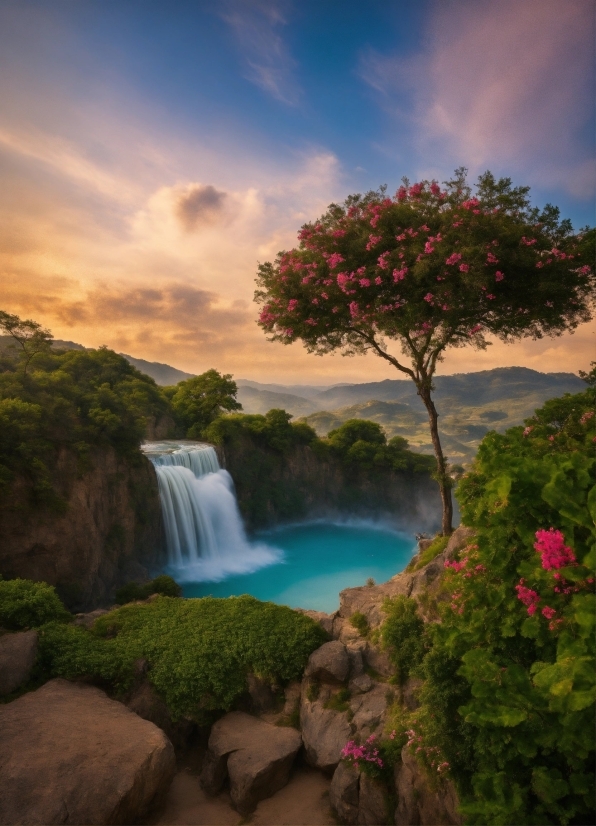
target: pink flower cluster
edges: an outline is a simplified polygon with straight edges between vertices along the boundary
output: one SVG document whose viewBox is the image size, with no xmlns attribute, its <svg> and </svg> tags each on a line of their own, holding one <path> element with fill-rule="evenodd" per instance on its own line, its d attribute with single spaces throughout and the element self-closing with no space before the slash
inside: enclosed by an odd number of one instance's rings
<svg viewBox="0 0 596 826">
<path fill-rule="evenodd" d="M 586 424 L 594 415 L 594 411 L 588 411 L 584 413 L 580 419 L 580 423 L 582 424 Z"/>
<path fill-rule="evenodd" d="M 534 548 L 541 556 L 541 561 L 542 567 L 546 570 L 559 569 L 576 563 L 576 558 L 572 549 L 564 544 L 564 537 L 562 532 L 551 527 L 549 531 L 543 530 L 538 530 L 535 535 L 537 540 L 534 544 Z"/>
<path fill-rule="evenodd" d="M 540 598 L 537 592 L 525 586 L 523 577 L 515 587 L 518 599 L 527 607 L 527 613 L 531 616 L 536 612 Z"/>
<path fill-rule="evenodd" d="M 528 239 L 524 236 L 521 237 L 520 243 L 527 246 L 531 246 L 537 243 L 537 239 Z"/>
<path fill-rule="evenodd" d="M 525 437 L 529 436 L 530 433 L 534 430 L 534 426 L 527 426 L 524 430 L 522 435 Z"/>
<path fill-rule="evenodd" d="M 462 255 L 458 253 L 453 253 L 452 255 L 447 258 L 445 263 L 448 265 L 453 265 L 460 261 L 462 257 Z"/>
<path fill-rule="evenodd" d="M 374 742 L 377 737 L 373 734 L 360 746 L 353 741 L 348 741 L 342 750 L 341 755 L 342 759 L 350 760 L 357 768 L 360 761 L 371 763 L 382 769 L 384 765 L 383 760 L 380 758 L 378 749 L 374 747 Z"/>
</svg>

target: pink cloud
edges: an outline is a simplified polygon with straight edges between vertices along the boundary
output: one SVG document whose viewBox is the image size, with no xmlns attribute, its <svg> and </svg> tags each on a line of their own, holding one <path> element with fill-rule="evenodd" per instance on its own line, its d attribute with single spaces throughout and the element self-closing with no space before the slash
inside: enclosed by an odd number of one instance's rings
<svg viewBox="0 0 596 826">
<path fill-rule="evenodd" d="M 413 90 L 416 108 L 415 124 L 420 150 L 436 162 L 464 164 L 476 172 L 488 167 L 523 171 L 547 185 L 562 186 L 577 197 L 588 197 L 593 191 L 593 163 L 592 138 L 582 135 L 594 120 L 594 6 L 582 0 L 500 0 L 496 3 L 473 0 L 445 0 L 434 5 L 424 51 L 408 61 L 371 54 L 363 65 L 363 75 L 390 103 L 400 91 Z"/>
</svg>

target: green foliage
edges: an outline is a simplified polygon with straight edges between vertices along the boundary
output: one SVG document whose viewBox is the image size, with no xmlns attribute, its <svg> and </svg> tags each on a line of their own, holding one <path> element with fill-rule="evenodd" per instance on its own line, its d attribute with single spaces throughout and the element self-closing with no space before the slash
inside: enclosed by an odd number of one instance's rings
<svg viewBox="0 0 596 826">
<path fill-rule="evenodd" d="M 417 555 L 409 564 L 406 570 L 413 572 L 419 570 L 430 562 L 446 549 L 450 537 L 439 535 L 434 538 L 431 544 Z"/>
<path fill-rule="evenodd" d="M 418 614 L 415 601 L 404 596 L 399 596 L 385 601 L 383 607 L 386 617 L 381 629 L 382 644 L 388 649 L 391 661 L 396 669 L 398 679 L 400 683 L 404 683 L 410 675 L 420 664 L 428 647 L 424 622 Z"/>
<path fill-rule="evenodd" d="M 166 388 L 165 393 L 171 400 L 172 406 L 177 416 L 185 426 L 187 437 L 193 439 L 201 438 L 205 429 L 225 411 L 230 412 L 242 409 L 241 405 L 236 399 L 237 387 L 230 374 L 221 375 L 216 369 L 211 369 L 202 374 L 180 382 L 174 387 Z"/>
<path fill-rule="evenodd" d="M 17 316 L 0 310 L 0 331 L 4 331 L 12 338 L 13 344 L 10 349 L 17 350 L 16 358 L 25 375 L 33 359 L 39 354 L 49 352 L 52 338 L 50 331 L 42 328 L 40 324 L 31 320 L 22 320 Z"/>
<path fill-rule="evenodd" d="M 425 680 L 417 729 L 424 745 L 423 754 L 438 748 L 457 784 L 467 822 L 479 824 L 587 823 L 593 821 L 594 731 L 596 690 L 594 566 L 596 561 L 594 423 L 595 389 L 590 388 L 584 393 L 548 401 L 527 423 L 527 428 L 512 428 L 503 435 L 489 433 L 483 441 L 471 471 L 462 480 L 458 494 L 464 523 L 477 529 L 477 536 L 448 573 L 444 584 L 452 597 L 442 610 L 442 622 L 431 627 L 433 646 L 421 666 Z M 553 567 L 535 548 L 537 531 L 559 530 L 578 562 L 559 568 Z"/>
<path fill-rule="evenodd" d="M 154 594 L 158 594 L 171 597 L 180 597 L 182 594 L 182 588 L 176 583 L 174 579 L 166 575 L 161 575 L 144 584 L 133 583 L 128 583 L 117 590 L 115 596 L 115 602 L 120 605 L 139 600 L 145 600 L 150 596 Z"/>
<path fill-rule="evenodd" d="M 31 628 L 36 628 L 52 621 L 62 622 L 71 619 L 71 615 L 66 610 L 56 593 L 54 587 L 44 582 L 36 582 L 20 579 L 4 580 L 0 579 L 0 627 L 8 630 L 15 631 Z"/>
<path fill-rule="evenodd" d="M 291 423 L 291 415 L 280 409 L 271 409 L 266 415 L 256 414 L 235 414 L 216 419 L 205 431 L 205 437 L 215 444 L 221 445 L 229 444 L 233 445 L 241 442 L 244 436 L 248 436 L 261 446 L 285 455 L 293 447 L 302 444 L 309 444 L 317 439 L 315 431 L 305 423 Z"/>
<path fill-rule="evenodd" d="M 343 713 L 349 710 L 350 691 L 345 687 L 336 692 L 324 703 L 324 708 L 329 709 Z"/>
<path fill-rule="evenodd" d="M 350 620 L 351 625 L 363 636 L 366 637 L 370 631 L 370 627 L 366 616 L 362 612 L 356 611 L 351 615 Z"/>
<path fill-rule="evenodd" d="M 68 448 L 78 456 L 81 468 L 88 466 L 92 447 L 112 446 L 122 457 L 137 458 L 148 418 L 160 416 L 169 409 L 169 404 L 153 380 L 139 372 L 122 357 L 105 348 L 87 351 L 70 350 L 64 351 L 52 350 L 48 347 L 37 349 L 28 361 L 28 371 L 22 370 L 22 356 L 5 350 L 0 373 L 0 487 L 8 488 L 17 476 L 27 481 L 32 505 L 63 509 L 64 503 L 53 488 L 53 477 L 58 455 L 63 448 Z"/>
<path fill-rule="evenodd" d="M 331 431 L 323 442 L 335 456 L 339 457 L 346 466 L 366 470 L 386 468 L 398 471 L 421 473 L 428 473 L 436 467 L 436 462 L 432 457 L 413 453 L 408 449 L 408 441 L 398 435 L 387 441 L 384 431 L 378 423 L 362 419 L 350 419 L 336 429 Z"/>
<path fill-rule="evenodd" d="M 41 659 L 47 675 L 74 678 L 83 676 L 106 681 L 117 690 L 122 690 L 131 684 L 135 661 L 143 657 L 148 663 L 148 677 L 175 716 L 188 715 L 200 720 L 203 712 L 228 709 L 247 688 L 246 674 L 251 672 L 274 681 L 286 681 L 299 678 L 311 653 L 325 641 L 325 634 L 320 626 L 307 617 L 283 606 L 261 602 L 248 596 L 223 599 L 208 598 L 183 600 L 162 597 L 144 604 L 127 605 L 98 619 L 92 631 L 52 623 L 43 628 L 40 637 Z"/>
</svg>

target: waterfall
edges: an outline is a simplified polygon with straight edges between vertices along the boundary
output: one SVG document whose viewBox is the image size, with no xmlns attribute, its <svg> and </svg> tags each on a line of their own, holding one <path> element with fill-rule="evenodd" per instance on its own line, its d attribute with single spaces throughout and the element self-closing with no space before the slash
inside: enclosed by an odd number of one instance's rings
<svg viewBox="0 0 596 826">
<path fill-rule="evenodd" d="M 166 538 L 168 565 L 179 581 L 219 581 L 231 575 L 248 573 L 281 560 L 284 552 L 262 544 L 252 544 L 247 539 L 234 492 L 232 479 L 228 472 L 220 468 L 216 452 L 212 446 L 196 443 L 163 442 L 145 444 L 143 450 L 154 465 L 156 470 Z"/>
</svg>

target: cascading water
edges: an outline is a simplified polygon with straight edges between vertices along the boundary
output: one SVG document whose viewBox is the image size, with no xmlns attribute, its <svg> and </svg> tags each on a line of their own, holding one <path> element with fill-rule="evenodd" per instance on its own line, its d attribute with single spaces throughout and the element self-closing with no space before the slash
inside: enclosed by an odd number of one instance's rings
<svg viewBox="0 0 596 826">
<path fill-rule="evenodd" d="M 155 466 L 165 529 L 169 567 L 180 581 L 219 581 L 233 574 L 249 573 L 282 560 L 283 552 L 263 544 L 248 543 L 236 501 L 232 480 L 228 472 L 220 468 L 216 452 L 212 446 L 198 443 L 162 442 L 145 444 L 143 450 Z"/>
</svg>

